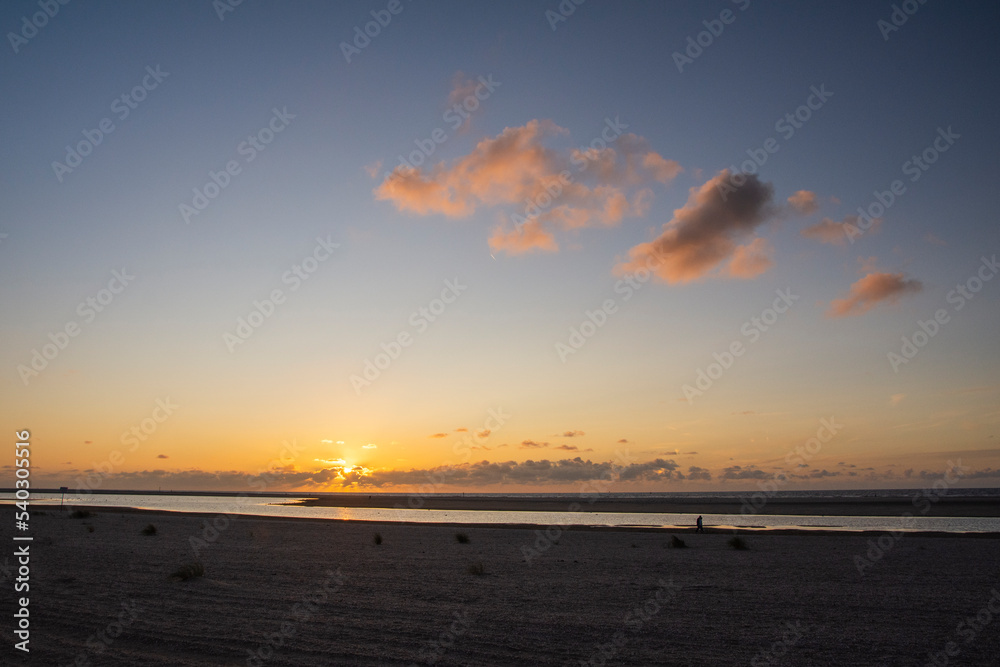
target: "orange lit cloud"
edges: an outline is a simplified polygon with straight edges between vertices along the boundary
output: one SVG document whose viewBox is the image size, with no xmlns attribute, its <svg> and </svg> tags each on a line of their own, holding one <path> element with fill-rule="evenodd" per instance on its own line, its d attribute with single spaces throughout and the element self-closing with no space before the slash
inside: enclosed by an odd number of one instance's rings
<svg viewBox="0 0 1000 667">
<path fill-rule="evenodd" d="M 866 275 L 851 285 L 847 296 L 832 301 L 827 312 L 828 317 L 843 317 L 860 315 L 870 310 L 880 302 L 895 303 L 904 294 L 922 291 L 922 285 L 919 281 L 905 278 L 903 273 L 897 273 L 873 272 Z"/>
<path fill-rule="evenodd" d="M 525 448 L 529 449 L 534 448 L 544 448 L 549 446 L 549 442 L 541 442 L 541 443 L 529 440 L 525 440 L 520 444 L 520 448 Z"/>
<path fill-rule="evenodd" d="M 655 182 L 667 184 L 683 171 L 679 164 L 652 151 L 645 139 L 633 134 L 623 134 L 601 148 L 587 147 L 560 151 L 545 146 L 549 137 L 568 135 L 568 131 L 549 121 L 532 120 L 520 127 L 509 127 L 495 137 L 482 139 L 469 154 L 449 162 L 442 161 L 432 165 L 398 166 L 373 190 L 377 200 L 391 202 L 399 211 L 423 215 L 438 214 L 453 218 L 465 218 L 484 207 L 510 206 L 509 221 L 494 228 L 490 243 L 492 250 L 516 254 L 537 250 L 558 251 L 551 228 L 569 230 L 593 226 L 615 226 L 628 216 L 644 216 L 649 210 L 653 193 L 646 185 Z"/>
<path fill-rule="evenodd" d="M 570 438 L 571 437 L 584 436 L 585 432 L 578 430 L 569 430 L 562 433 L 562 437 L 566 437 Z"/>
<path fill-rule="evenodd" d="M 661 279 L 671 284 L 695 281 L 715 272 L 737 278 L 749 278 L 760 274 L 771 265 L 766 255 L 769 248 L 762 239 L 756 239 L 743 247 L 738 243 L 751 235 L 755 229 L 777 213 L 772 205 L 773 187 L 752 175 L 744 175 L 746 181 L 740 186 L 730 185 L 730 171 L 724 170 L 699 188 L 691 188 L 687 205 L 674 211 L 674 218 L 664 226 L 660 235 L 652 241 L 639 244 L 629 250 L 629 260 L 616 266 L 615 273 L 621 275 L 648 267 Z"/>
<path fill-rule="evenodd" d="M 554 252 L 558 250 L 558 246 L 552 234 L 544 229 L 540 221 L 532 220 L 517 228 L 506 230 L 500 227 L 496 228 L 488 241 L 492 252 L 504 251 L 510 254 L 521 254 L 535 251 Z"/>
<path fill-rule="evenodd" d="M 766 239 L 758 237 L 749 244 L 737 247 L 728 266 L 727 273 L 734 278 L 747 279 L 753 278 L 765 272 L 772 266 L 773 262 L 769 257 L 773 250 L 771 245 Z"/>
<path fill-rule="evenodd" d="M 432 438 L 443 438 L 448 437 L 446 433 L 436 433 L 429 436 L 427 437 Z"/>
<path fill-rule="evenodd" d="M 800 235 L 827 244 L 842 246 L 846 245 L 850 234 L 860 235 L 860 231 L 857 226 L 858 216 L 854 215 L 848 215 L 840 223 L 829 218 L 824 218 L 818 223 L 802 230 Z M 868 232 L 876 230 L 882 222 L 882 218 L 874 218 Z"/>
<path fill-rule="evenodd" d="M 788 197 L 788 201 L 795 211 L 802 215 L 810 215 L 818 210 L 817 198 L 815 193 L 807 190 L 800 190 Z"/>
</svg>

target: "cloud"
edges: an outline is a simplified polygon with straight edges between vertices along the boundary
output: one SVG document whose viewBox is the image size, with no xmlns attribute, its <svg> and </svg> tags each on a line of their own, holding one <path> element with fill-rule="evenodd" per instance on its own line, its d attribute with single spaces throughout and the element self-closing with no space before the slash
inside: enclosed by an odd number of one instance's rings
<svg viewBox="0 0 1000 667">
<path fill-rule="evenodd" d="M 773 205 L 773 187 L 752 175 L 744 175 L 746 181 L 739 187 L 730 184 L 730 173 L 727 168 L 698 188 L 691 188 L 688 201 L 684 207 L 675 210 L 673 219 L 664 225 L 661 234 L 652 241 L 639 244 L 629 250 L 629 259 L 615 267 L 615 273 L 621 275 L 633 272 L 641 268 L 649 268 L 661 279 L 671 284 L 691 282 L 715 273 L 740 278 L 755 277 L 770 266 L 770 260 L 766 258 L 767 247 L 756 238 L 746 245 L 740 245 L 752 236 L 754 230 L 777 213 Z"/>
<path fill-rule="evenodd" d="M 574 445 L 563 444 L 554 448 L 559 450 L 574 451 L 579 451 L 579 447 Z"/>
<path fill-rule="evenodd" d="M 557 252 L 559 248 L 552 233 L 544 229 L 541 222 L 537 220 L 530 220 L 519 227 L 511 228 L 506 228 L 501 225 L 494 229 L 488 241 L 491 252 L 504 252 L 515 255 L 537 251 L 550 252 Z"/>
<path fill-rule="evenodd" d="M 759 469 L 754 466 L 744 467 L 737 465 L 724 468 L 721 475 L 721 479 L 732 479 L 736 480 L 749 479 L 771 479 L 774 475 Z"/>
<path fill-rule="evenodd" d="M 541 442 L 541 443 L 530 440 L 525 440 L 520 444 L 520 448 L 544 448 L 549 446 L 549 442 Z"/>
<path fill-rule="evenodd" d="M 334 442 L 332 440 L 328 439 L 322 439 L 320 443 L 331 444 Z"/>
<path fill-rule="evenodd" d="M 162 454 L 160 454 L 156 457 L 159 459 L 168 459 L 169 457 L 169 456 Z"/>
<path fill-rule="evenodd" d="M 444 438 L 448 437 L 448 433 L 436 433 L 429 436 L 427 437 L 432 438 Z"/>
<path fill-rule="evenodd" d="M 469 217 L 481 208 L 514 206 L 509 224 L 502 222 L 493 231 L 489 241 L 492 250 L 515 254 L 536 251 L 556 252 L 558 248 L 552 230 L 617 225 L 627 216 L 642 216 L 648 212 L 653 192 L 644 185 L 656 182 L 667 184 L 683 170 L 679 164 L 652 151 L 643 137 L 624 133 L 604 148 L 553 149 L 546 145 L 551 137 L 568 136 L 569 132 L 550 121 L 534 119 L 522 126 L 505 128 L 498 136 L 481 139 L 469 154 L 446 163 L 413 167 L 400 164 L 373 190 L 376 200 L 391 202 L 400 212 L 461 218 Z"/>
<path fill-rule="evenodd" d="M 939 246 L 947 246 L 948 244 L 947 242 L 934 235 L 933 233 L 927 233 L 924 238 L 929 243 Z"/>
<path fill-rule="evenodd" d="M 690 480 L 711 480 L 712 477 L 710 472 L 706 469 L 696 466 L 690 466 L 686 477 Z"/>
<path fill-rule="evenodd" d="M 582 431 L 578 430 L 570 430 L 562 433 L 561 437 L 565 437 L 569 438 L 579 436 L 583 436 L 586 434 Z"/>
<path fill-rule="evenodd" d="M 489 429 L 483 429 L 475 433 L 476 437 L 481 438 L 487 438 L 491 434 L 491 430 Z"/>
<path fill-rule="evenodd" d="M 460 427 L 460 428 L 455 429 L 455 432 L 468 432 L 468 429 L 464 427 Z"/>
<path fill-rule="evenodd" d="M 899 393 L 898 394 L 894 394 L 889 397 L 889 401 L 890 405 L 895 406 L 899 404 L 905 398 L 905 394 Z"/>
<path fill-rule="evenodd" d="M 362 446 L 363 449 L 376 449 L 378 445 L 371 443 Z"/>
<path fill-rule="evenodd" d="M 377 487 L 400 485 L 418 485 L 426 483 L 428 474 L 444 485 L 467 486 L 483 486 L 499 484 L 565 484 L 600 479 L 616 479 L 628 482 L 659 481 L 684 478 L 675 462 L 659 459 L 645 463 L 635 463 L 622 467 L 612 462 L 594 462 L 577 457 L 572 459 L 516 462 L 491 462 L 485 461 L 426 469 L 374 471 L 362 478 L 359 484 Z"/>
<path fill-rule="evenodd" d="M 800 234 L 804 237 L 818 241 L 825 244 L 844 246 L 851 236 L 860 235 L 860 231 L 857 226 L 858 216 L 854 215 L 848 215 L 842 221 L 838 222 L 828 217 L 813 225 L 802 230 Z M 874 218 L 871 225 L 868 229 L 869 232 L 875 231 L 882 222 L 882 218 Z"/>
<path fill-rule="evenodd" d="M 769 257 L 774 248 L 765 238 L 755 238 L 750 244 L 736 248 L 728 267 L 727 274 L 735 278 L 749 279 L 757 276 L 765 272 L 772 266 L 773 262 Z"/>
<path fill-rule="evenodd" d="M 908 293 L 914 293 L 922 290 L 922 284 L 916 280 L 905 278 L 904 273 L 896 273 L 874 272 L 866 275 L 851 285 L 846 296 L 832 300 L 826 315 L 830 317 L 844 317 L 864 314 L 881 302 L 895 303 L 902 296 Z"/>
<path fill-rule="evenodd" d="M 377 161 L 369 165 L 364 166 L 364 171 L 368 174 L 370 178 L 377 178 L 378 173 L 382 166 L 382 160 L 377 160 Z"/>
<path fill-rule="evenodd" d="M 787 200 L 794 210 L 802 215 L 810 215 L 818 210 L 817 196 L 815 192 L 804 190 L 799 190 L 791 196 Z"/>
<path fill-rule="evenodd" d="M 623 438 L 622 438 L 617 441 L 620 444 L 624 444 L 629 442 L 627 439 Z"/>
</svg>

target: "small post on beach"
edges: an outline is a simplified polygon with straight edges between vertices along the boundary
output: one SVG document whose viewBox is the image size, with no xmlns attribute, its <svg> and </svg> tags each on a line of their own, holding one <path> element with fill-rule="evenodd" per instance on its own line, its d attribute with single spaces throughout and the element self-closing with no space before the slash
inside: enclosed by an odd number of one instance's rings
<svg viewBox="0 0 1000 667">
<path fill-rule="evenodd" d="M 63 504 L 65 492 L 69 489 L 65 486 L 61 486 L 63 487 L 60 487 L 61 496 L 61 500 L 60 505 L 62 508 Z"/>
</svg>

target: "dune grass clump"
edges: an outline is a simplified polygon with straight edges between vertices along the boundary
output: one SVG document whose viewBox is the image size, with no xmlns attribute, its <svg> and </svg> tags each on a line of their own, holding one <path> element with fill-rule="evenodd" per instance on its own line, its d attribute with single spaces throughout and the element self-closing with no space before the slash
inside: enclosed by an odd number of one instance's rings
<svg viewBox="0 0 1000 667">
<path fill-rule="evenodd" d="M 674 535 L 672 535 L 669 545 L 672 548 L 687 548 L 686 543 L 681 539 Z"/>
<path fill-rule="evenodd" d="M 467 573 L 473 575 L 482 576 L 486 573 L 484 564 L 481 562 L 470 564 L 467 568 Z"/>
<path fill-rule="evenodd" d="M 380 533 L 375 533 L 373 536 L 373 543 L 376 545 L 381 545 L 383 540 L 383 539 Z"/>
<path fill-rule="evenodd" d="M 77 509 L 70 514 L 71 518 L 79 519 L 88 518 L 94 515 L 93 513 L 87 510 L 83 510 Z"/>
<path fill-rule="evenodd" d="M 467 534 L 463 533 L 456 533 L 455 538 L 458 543 L 463 544 L 469 544 L 470 540 Z"/>
<path fill-rule="evenodd" d="M 141 530 L 141 534 L 145 536 L 154 536 L 158 533 L 156 528 L 153 524 L 149 524 Z"/>
<path fill-rule="evenodd" d="M 90 524 L 85 524 L 85 525 L 87 529 L 88 533 L 93 533 L 95 530 L 94 526 Z"/>
<path fill-rule="evenodd" d="M 169 576 L 171 577 L 169 578 L 184 581 L 194 578 L 204 576 L 204 566 L 199 562 L 192 562 L 181 567 Z"/>
<path fill-rule="evenodd" d="M 734 536 L 728 540 L 727 544 L 735 550 L 748 550 L 749 546 L 743 538 L 738 536 Z"/>
</svg>

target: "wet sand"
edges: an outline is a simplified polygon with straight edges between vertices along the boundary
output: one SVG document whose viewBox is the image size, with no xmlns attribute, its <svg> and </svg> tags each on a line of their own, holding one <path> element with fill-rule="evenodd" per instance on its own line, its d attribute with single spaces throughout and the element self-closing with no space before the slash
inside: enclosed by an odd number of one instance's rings
<svg viewBox="0 0 1000 667">
<path fill-rule="evenodd" d="M 944 651 L 950 640 L 961 653 L 950 664 L 987 665 L 1000 653 L 1000 615 L 967 641 L 971 627 L 958 624 L 985 609 L 1000 584 L 1000 538 L 908 535 L 897 541 L 883 536 L 887 550 L 860 575 L 853 556 L 867 557 L 877 534 L 745 534 L 750 550 L 737 552 L 727 545 L 730 533 L 676 533 L 690 548 L 667 548 L 670 533 L 648 530 L 583 529 L 545 532 L 521 527 L 386 524 L 113 510 L 106 508 L 80 520 L 56 510 L 32 513 L 30 663 L 40 665 L 612 665 L 925 665 L 929 652 Z M 168 575 L 192 560 L 203 564 L 204 575 L 183 582 Z M 0 615 L 11 620 L 15 597 L 7 580 Z M 14 658 L 12 624 L 6 620 L 4 657 Z M 13 526 L 10 507 L 3 509 L 0 526 Z M 158 528 L 155 536 L 140 535 L 150 522 Z M 467 545 L 456 541 L 458 531 L 469 535 Z M 481 563 L 483 575 L 468 572 Z"/>
</svg>

